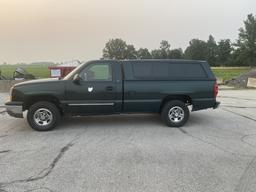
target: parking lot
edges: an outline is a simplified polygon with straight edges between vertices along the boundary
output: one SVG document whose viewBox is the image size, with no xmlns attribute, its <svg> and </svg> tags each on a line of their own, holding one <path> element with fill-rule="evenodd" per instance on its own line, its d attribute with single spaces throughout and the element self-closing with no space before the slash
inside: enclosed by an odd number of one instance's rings
<svg viewBox="0 0 256 192">
<path fill-rule="evenodd" d="M 191 113 L 190 119 L 186 125 L 180 129 L 166 127 L 158 115 L 130 115 L 100 116 L 77 118 L 64 118 L 56 130 L 48 132 L 37 132 L 32 130 L 24 119 L 14 119 L 4 113 L 0 113 L 0 192 L 9 191 L 63 192 L 78 191 L 114 191 L 118 192 L 125 191 L 135 192 L 144 191 L 206 192 L 210 191 L 219 192 L 254 192 L 256 188 L 256 90 L 224 90 L 220 92 L 218 100 L 222 102 L 220 109 L 195 112 Z M 1 93 L 1 105 L 7 94 Z"/>
</svg>

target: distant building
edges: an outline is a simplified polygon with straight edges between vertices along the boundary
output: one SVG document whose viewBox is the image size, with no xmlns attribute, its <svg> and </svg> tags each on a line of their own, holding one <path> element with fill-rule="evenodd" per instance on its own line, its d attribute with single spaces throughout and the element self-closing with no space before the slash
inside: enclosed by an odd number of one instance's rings
<svg viewBox="0 0 256 192">
<path fill-rule="evenodd" d="M 68 74 L 74 69 L 81 64 L 81 62 L 77 60 L 74 60 L 70 61 L 64 62 L 59 65 L 53 67 L 53 66 L 47 68 L 50 70 L 50 77 L 55 78 L 59 78 L 59 77 L 63 78 L 64 77 Z"/>
</svg>

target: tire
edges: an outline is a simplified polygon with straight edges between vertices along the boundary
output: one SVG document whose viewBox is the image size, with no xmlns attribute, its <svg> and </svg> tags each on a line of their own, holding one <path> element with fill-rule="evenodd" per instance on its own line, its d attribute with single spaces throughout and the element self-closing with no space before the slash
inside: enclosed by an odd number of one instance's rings
<svg viewBox="0 0 256 192">
<path fill-rule="evenodd" d="M 166 103 L 163 107 L 161 112 L 161 116 L 166 125 L 170 127 L 182 127 L 187 121 L 189 117 L 189 110 L 185 103 L 179 100 L 174 100 Z"/>
<path fill-rule="evenodd" d="M 27 115 L 27 120 L 32 129 L 36 130 L 37 131 L 48 131 L 54 129 L 57 125 L 60 119 L 60 112 L 56 105 L 50 102 L 41 101 L 43 102 L 38 102 L 32 105 L 29 109 Z"/>
</svg>

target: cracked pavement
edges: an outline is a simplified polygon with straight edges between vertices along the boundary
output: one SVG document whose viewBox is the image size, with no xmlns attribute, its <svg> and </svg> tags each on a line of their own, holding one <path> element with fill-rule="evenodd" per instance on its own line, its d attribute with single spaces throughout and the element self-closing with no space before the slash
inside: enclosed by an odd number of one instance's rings
<svg viewBox="0 0 256 192">
<path fill-rule="evenodd" d="M 37 192 L 104 191 L 144 191 L 207 192 L 254 192 L 256 188 L 256 90 L 228 90 L 220 92 L 219 99 L 222 103 L 220 109 L 195 112 L 191 113 L 190 119 L 186 125 L 179 129 L 166 127 L 158 115 L 135 115 L 103 116 L 68 118 L 63 119 L 58 128 L 50 132 L 37 132 L 32 130 L 24 119 L 17 119 L 9 117 L 6 113 L 0 113 L 0 192 L 26 192 L 30 191 Z M 8 94 L 0 93 L 0 106 L 3 102 L 1 98 L 5 98 Z"/>
</svg>

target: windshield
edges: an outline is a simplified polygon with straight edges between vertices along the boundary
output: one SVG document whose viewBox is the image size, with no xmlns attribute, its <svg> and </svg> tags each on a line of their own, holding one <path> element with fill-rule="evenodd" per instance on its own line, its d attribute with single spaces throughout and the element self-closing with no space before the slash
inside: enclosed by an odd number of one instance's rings
<svg viewBox="0 0 256 192">
<path fill-rule="evenodd" d="M 88 63 L 84 63 L 82 64 L 77 67 L 71 72 L 62 79 L 66 80 L 69 80 L 71 78 L 81 70 L 81 68 L 82 68 Z"/>
</svg>

